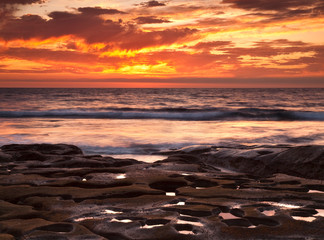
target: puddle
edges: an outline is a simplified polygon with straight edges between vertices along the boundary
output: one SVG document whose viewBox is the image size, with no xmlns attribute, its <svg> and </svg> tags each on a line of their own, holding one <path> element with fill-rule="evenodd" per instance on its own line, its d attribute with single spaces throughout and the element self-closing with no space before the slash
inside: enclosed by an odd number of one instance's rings
<svg viewBox="0 0 324 240">
<path fill-rule="evenodd" d="M 121 214 L 124 212 L 119 212 L 107 209 L 103 211 L 103 213 L 108 214 Z"/>
<path fill-rule="evenodd" d="M 185 204 L 186 203 L 181 201 L 175 204 L 167 204 L 163 205 L 163 207 L 167 207 L 178 206 L 184 206 Z"/>
<path fill-rule="evenodd" d="M 287 203 L 270 202 L 263 202 L 261 203 L 268 204 L 274 206 L 280 207 L 286 209 L 295 209 L 303 207 L 304 206 L 295 205 Z"/>
<path fill-rule="evenodd" d="M 123 212 L 114 211 L 109 209 L 105 209 L 107 210 L 103 210 L 96 216 L 80 217 L 72 220 L 75 222 L 80 222 L 86 220 L 100 219 L 104 219 L 108 217 L 103 215 L 104 214 L 122 214 Z M 115 219 L 114 221 L 124 222 L 122 221 L 124 220 L 118 220 L 114 218 Z M 131 221 L 133 220 L 127 219 L 125 220 L 129 220 Z M 102 215 L 99 215 L 100 214 Z"/>
<path fill-rule="evenodd" d="M 312 222 L 313 221 L 317 218 L 313 217 L 304 217 L 296 216 L 292 216 L 293 219 L 300 221 Z"/>
<path fill-rule="evenodd" d="M 234 209 L 239 209 L 243 206 L 240 204 L 234 204 L 236 205 L 232 205 L 231 208 Z"/>
<path fill-rule="evenodd" d="M 166 192 L 166 196 L 176 196 L 176 193 L 174 192 Z"/>
<path fill-rule="evenodd" d="M 115 179 L 125 179 L 126 178 L 126 174 L 119 174 L 121 175 L 117 175 Z"/>
<path fill-rule="evenodd" d="M 324 192 L 323 191 L 315 190 L 309 190 L 308 193 L 319 193 L 324 194 Z"/>
<path fill-rule="evenodd" d="M 223 212 L 219 214 L 219 216 L 226 220 L 231 219 L 240 219 L 240 217 L 235 216 L 230 213 L 223 213 Z"/>
<path fill-rule="evenodd" d="M 193 174 L 185 173 L 180 174 L 184 176 L 189 176 Z"/>
<path fill-rule="evenodd" d="M 177 224 L 188 224 L 200 227 L 203 227 L 203 224 L 199 222 L 192 221 L 186 220 L 182 220 L 178 219 L 177 222 Z"/>
<path fill-rule="evenodd" d="M 206 189 L 206 187 L 195 187 L 195 189 L 199 190 L 200 189 Z"/>
<path fill-rule="evenodd" d="M 76 222 L 81 222 L 87 220 L 99 219 L 101 217 L 79 217 L 81 218 L 77 218 L 72 221 Z"/>
<path fill-rule="evenodd" d="M 83 177 L 82 182 L 86 182 L 87 180 L 88 179 L 84 178 Z"/>
<path fill-rule="evenodd" d="M 315 220 L 316 220 L 317 217 L 324 217 L 324 209 L 315 209 L 318 213 L 314 215 L 311 217 L 306 217 L 296 216 L 292 216 L 293 219 L 301 221 L 311 222 Z"/>
<path fill-rule="evenodd" d="M 324 209 L 315 209 L 318 213 L 315 215 L 314 216 L 324 217 Z"/>
<path fill-rule="evenodd" d="M 146 229 L 149 229 L 157 227 L 161 227 L 165 225 L 163 224 L 159 224 L 155 225 L 145 225 L 140 228 Z"/>
<path fill-rule="evenodd" d="M 178 233 L 186 235 L 192 234 L 196 234 L 191 231 L 185 230 L 180 230 L 182 231 L 178 231 Z"/>
<path fill-rule="evenodd" d="M 139 161 L 142 161 L 148 163 L 154 163 L 156 161 L 162 160 L 166 158 L 166 156 L 160 155 L 148 155 L 130 154 L 123 154 L 119 155 L 108 155 L 114 158 L 121 159 L 135 159 Z"/>
<path fill-rule="evenodd" d="M 274 216 L 276 212 L 274 211 L 276 210 L 266 210 L 262 212 L 263 214 L 270 217 L 270 216 Z"/>
<path fill-rule="evenodd" d="M 117 222 L 126 223 L 130 223 L 134 221 L 130 219 L 123 219 L 119 220 L 115 218 L 114 218 L 110 221 L 113 222 Z"/>
</svg>

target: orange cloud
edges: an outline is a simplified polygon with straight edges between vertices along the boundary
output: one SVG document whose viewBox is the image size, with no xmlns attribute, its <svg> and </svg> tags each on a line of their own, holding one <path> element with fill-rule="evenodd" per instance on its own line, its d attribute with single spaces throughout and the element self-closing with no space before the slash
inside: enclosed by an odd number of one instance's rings
<svg viewBox="0 0 324 240">
<path fill-rule="evenodd" d="M 112 8 L 103 4 L 99 6 L 74 5 L 65 10 L 53 11 L 41 14 L 42 7 L 46 6 L 39 0 L 16 0 L 1 2 L 0 19 L 0 80 L 17 78 L 21 74 L 29 74 L 20 77 L 40 79 L 45 75 L 47 79 L 50 75 L 58 79 L 69 79 L 84 78 L 88 79 L 119 78 L 158 77 L 163 79 L 185 77 L 196 80 L 202 76 L 210 78 L 267 78 L 272 77 L 289 78 L 299 76 L 324 76 L 324 43 L 320 40 L 324 33 L 324 0 L 298 0 L 251 1 L 227 0 L 206 3 L 202 1 L 148 1 L 137 4 L 130 0 L 127 8 L 117 1 L 112 0 Z M 18 15 L 15 7 L 17 3 L 21 9 L 26 8 L 24 14 Z M 53 0 L 47 0 L 46 5 L 55 7 Z M 28 11 L 35 8 L 35 12 Z M 313 36 L 319 36 L 316 40 Z"/>
</svg>

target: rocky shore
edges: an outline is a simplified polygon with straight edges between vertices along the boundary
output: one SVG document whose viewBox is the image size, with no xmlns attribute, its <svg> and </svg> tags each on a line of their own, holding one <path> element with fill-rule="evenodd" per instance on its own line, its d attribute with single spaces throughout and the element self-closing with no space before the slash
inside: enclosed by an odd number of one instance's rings
<svg viewBox="0 0 324 240">
<path fill-rule="evenodd" d="M 6 145 L 1 147 L 0 156 L 0 239 L 62 240 L 105 239 L 119 240 L 180 239 L 314 239 L 324 239 L 324 151 L 324 146 L 298 146 L 227 147 L 207 146 L 191 147 L 163 152 L 166 159 L 152 163 L 147 163 L 131 159 L 117 159 L 95 155 L 84 155 L 78 147 L 64 144 L 33 144 L 31 145 Z"/>
</svg>

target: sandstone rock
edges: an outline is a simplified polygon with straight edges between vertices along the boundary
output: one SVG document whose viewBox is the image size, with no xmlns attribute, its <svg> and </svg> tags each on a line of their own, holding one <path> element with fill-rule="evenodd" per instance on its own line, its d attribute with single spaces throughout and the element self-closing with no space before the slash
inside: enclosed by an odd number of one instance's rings
<svg viewBox="0 0 324 240">
<path fill-rule="evenodd" d="M 3 240 L 15 240 L 14 236 L 13 236 L 9 234 L 0 233 L 0 239 Z"/>
<path fill-rule="evenodd" d="M 0 239 L 57 240 L 97 240 L 112 239 L 125 240 L 172 239 L 176 240 L 255 239 L 324 239 L 324 186 L 319 180 L 292 176 L 287 174 L 318 176 L 322 170 L 322 148 L 316 146 L 291 148 L 286 146 L 274 147 L 253 147 L 200 149 L 201 151 L 193 151 L 189 148 L 175 154 L 169 155 L 167 159 L 153 163 L 145 163 L 130 159 L 124 160 L 98 156 L 84 156 L 78 151 L 67 154 L 66 147 L 49 146 L 45 148 L 33 145 L 7 145 L 0 153 L 6 154 L 0 168 Z M 246 172 L 250 174 L 229 171 L 225 169 L 218 169 L 214 166 L 222 166 Z M 282 171 L 286 169 L 286 174 L 271 174 Z M 302 165 L 306 169 L 298 169 Z"/>
<path fill-rule="evenodd" d="M 12 156 L 9 154 L 4 153 L 6 152 L 2 152 L 0 149 L 0 163 L 3 162 L 10 162 L 12 160 Z"/>
<path fill-rule="evenodd" d="M 280 148 L 260 149 L 258 148 L 246 150 L 238 149 L 222 149 L 205 157 L 207 163 L 212 165 L 219 166 L 234 170 L 236 171 L 248 173 L 257 176 L 269 176 L 276 173 L 283 173 L 306 178 L 324 179 L 324 146 L 297 146 L 299 147 L 287 148 Z"/>
<path fill-rule="evenodd" d="M 278 153 L 275 157 L 271 158 L 263 158 L 262 160 L 267 167 L 273 169 L 271 170 L 277 173 L 283 173 L 306 178 L 324 179 L 324 146 L 298 146 Z"/>
<path fill-rule="evenodd" d="M 165 150 L 157 152 L 156 154 L 162 155 L 166 155 L 183 154 L 200 154 L 204 153 L 209 152 L 216 148 L 215 146 L 209 145 L 191 145 L 193 146 L 189 146 L 178 149 Z"/>
<path fill-rule="evenodd" d="M 65 155 L 73 155 L 82 154 L 82 150 L 76 146 L 64 144 L 11 144 L 9 145 L 5 145 L 0 148 L 4 152 L 13 152 L 30 151 L 34 151 L 38 152 L 42 154 L 46 154 Z"/>
</svg>

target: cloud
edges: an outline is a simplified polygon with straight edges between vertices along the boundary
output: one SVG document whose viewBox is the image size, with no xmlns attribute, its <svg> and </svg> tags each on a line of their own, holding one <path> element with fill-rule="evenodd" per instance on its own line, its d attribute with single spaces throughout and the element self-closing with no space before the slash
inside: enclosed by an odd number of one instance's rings
<svg viewBox="0 0 324 240">
<path fill-rule="evenodd" d="M 312 18 L 324 15 L 324 0 L 270 0 L 272 1 L 264 0 L 260 0 L 256 1 L 252 0 L 224 0 L 220 3 L 230 4 L 230 6 L 234 8 L 238 8 L 246 10 L 251 12 L 246 16 L 261 16 L 267 18 L 259 22 L 264 23 L 268 23 L 290 19 Z"/>
<path fill-rule="evenodd" d="M 35 3 L 43 3 L 47 0 L 1 0 L 0 5 L 7 5 L 18 4 L 25 5 Z"/>
<path fill-rule="evenodd" d="M 249 10 L 259 10 L 263 11 L 266 10 L 270 11 L 272 10 L 281 11 L 285 10 L 289 8 L 308 7 L 311 5 L 315 4 L 318 2 L 324 2 L 321 0 L 270 0 L 272 1 L 264 0 L 257 0 L 259 1 L 251 0 L 223 0 L 222 3 L 226 3 L 231 5 L 233 7 Z"/>
<path fill-rule="evenodd" d="M 40 4 L 46 2 L 46 0 L 0 0 L 0 27 L 9 19 L 13 17 L 14 11 L 15 13 L 18 9 L 17 5 L 26 5 L 35 3 L 39 3 Z"/>
<path fill-rule="evenodd" d="M 154 0 L 150 0 L 152 1 L 144 2 L 143 2 L 139 4 L 143 7 L 149 8 L 153 7 L 166 6 L 166 4 L 164 3 L 159 2 Z"/>
<path fill-rule="evenodd" d="M 210 26 L 216 26 L 223 27 L 230 26 L 234 26 L 238 24 L 240 24 L 239 20 L 235 19 L 225 18 L 202 18 L 197 21 L 197 24 L 200 26 L 205 26 L 203 27 Z"/>
<path fill-rule="evenodd" d="M 198 29 L 182 28 L 174 28 L 172 29 L 168 29 L 157 31 L 148 32 L 144 32 L 140 31 L 135 33 L 128 37 L 125 37 L 120 45 L 121 49 L 140 49 L 146 47 L 158 46 L 163 45 L 169 45 L 177 42 L 182 41 L 193 36 L 194 34 L 198 33 Z"/>
<path fill-rule="evenodd" d="M 278 39 L 271 41 L 257 41 L 249 47 L 241 47 L 235 46 L 234 42 L 228 41 L 223 41 L 201 42 L 190 48 L 194 49 L 203 50 L 205 51 L 194 52 L 187 48 L 182 52 L 181 49 L 173 50 L 163 50 L 151 52 L 140 52 L 133 55 L 120 55 L 110 56 L 102 53 L 101 50 L 90 52 L 82 52 L 67 50 L 78 48 L 74 42 L 69 42 L 61 45 L 66 47 L 66 50 L 33 49 L 24 47 L 3 49 L 0 53 L 4 59 L 15 59 L 25 61 L 29 61 L 49 66 L 43 68 L 47 71 L 82 73 L 93 72 L 101 72 L 107 69 L 117 74 L 119 70 L 125 72 L 125 66 L 136 69 L 136 66 L 147 66 L 147 69 L 158 65 L 175 70 L 177 75 L 188 76 L 218 76 L 255 77 L 283 76 L 302 75 L 306 73 L 319 74 L 324 70 L 324 46 L 312 44 L 299 41 L 290 41 L 286 39 Z M 171 34 L 175 38 L 168 41 L 177 41 L 177 37 L 171 32 L 159 31 L 161 32 L 155 32 L 156 36 L 142 37 L 146 35 L 136 35 L 136 39 L 129 39 L 129 42 L 123 41 L 123 47 L 130 49 L 143 45 L 148 46 L 155 43 L 151 43 L 148 39 L 160 37 L 160 41 L 165 43 Z M 15 69 L 3 66 L 3 71 L 12 73 L 21 71 L 19 64 L 15 64 Z M 179 30 L 179 40 L 185 35 L 185 30 Z M 209 51 L 213 49 L 221 51 L 215 52 Z M 38 72 L 42 68 L 35 68 Z M 6 65 L 6 60 L 2 62 Z M 35 71 L 31 69 L 30 72 Z"/>
<path fill-rule="evenodd" d="M 145 32 L 140 29 L 135 25 L 129 22 L 124 23 L 120 21 L 115 21 L 102 19 L 99 15 L 93 13 L 97 11 L 101 13 L 106 12 L 104 9 L 96 8 L 91 9 L 92 14 L 88 14 L 90 9 L 84 10 L 79 13 L 63 12 L 52 12 L 48 15 L 51 19 L 47 20 L 37 15 L 25 15 L 19 18 L 14 18 L 8 19 L 0 29 L 0 37 L 7 41 L 15 39 L 22 39 L 26 40 L 34 38 L 43 39 L 54 37 L 67 36 L 71 35 L 83 39 L 88 43 L 108 43 L 117 47 L 121 47 L 129 49 L 137 49 L 148 46 L 154 46 L 158 45 L 171 44 L 185 38 L 198 32 L 196 29 L 182 28 L 178 28 L 155 31 Z"/>
<path fill-rule="evenodd" d="M 200 49 L 207 50 L 211 50 L 213 48 L 221 48 L 226 46 L 227 47 L 233 44 L 232 43 L 231 41 L 213 41 L 211 42 L 201 42 L 192 47 L 192 48 L 202 50 Z"/>
<path fill-rule="evenodd" d="M 80 63 L 84 62 L 85 63 L 97 61 L 97 56 L 93 54 L 89 53 L 82 53 L 74 51 L 54 51 L 47 49 L 35 49 L 25 48 L 21 47 L 23 48 L 10 48 L 3 51 L 1 53 L 2 56 L 18 58 L 19 59 L 29 60 L 36 61 L 50 61 L 61 62 Z"/>
<path fill-rule="evenodd" d="M 125 12 L 120 11 L 116 9 L 107 9 L 99 7 L 80 7 L 82 8 L 78 8 L 78 11 L 83 14 L 90 15 L 95 15 L 112 14 L 124 14 Z"/>
<path fill-rule="evenodd" d="M 73 35 L 84 39 L 88 42 L 100 42 L 111 41 L 119 35 L 131 30 L 117 22 L 114 22 L 110 20 L 104 20 L 96 15 L 90 15 L 83 13 L 53 12 L 48 15 L 51 19 L 46 20 L 37 15 L 25 15 L 16 19 L 10 19 L 4 24 L 0 30 L 0 35 L 4 40 L 19 39 L 28 39 L 35 38 L 44 39 L 52 37 L 57 37 L 67 35 Z"/>
<path fill-rule="evenodd" d="M 170 23 L 171 21 L 164 19 L 160 19 L 153 16 L 147 16 L 145 17 L 138 17 L 134 19 L 138 24 L 148 24 L 165 23 Z"/>
</svg>

